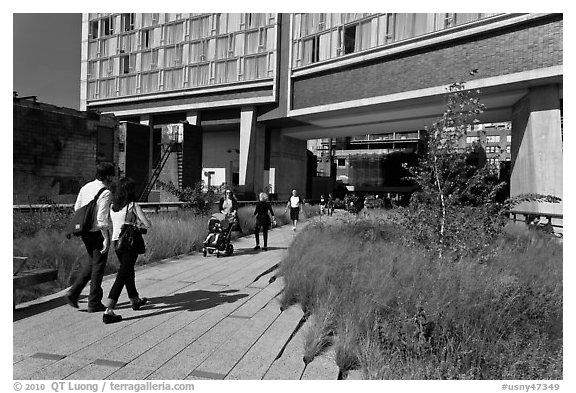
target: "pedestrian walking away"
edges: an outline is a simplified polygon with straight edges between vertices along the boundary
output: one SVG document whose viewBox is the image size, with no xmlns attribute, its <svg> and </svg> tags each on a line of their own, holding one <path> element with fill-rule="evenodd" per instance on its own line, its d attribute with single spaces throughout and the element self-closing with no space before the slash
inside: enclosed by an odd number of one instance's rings
<svg viewBox="0 0 576 393">
<path fill-rule="evenodd" d="M 138 252 L 132 249 L 126 250 L 119 248 L 119 240 L 123 227 L 130 225 L 134 226 L 141 232 L 146 232 L 151 224 L 139 205 L 135 203 L 136 199 L 136 184 L 131 178 L 122 177 L 113 188 L 111 209 L 110 214 L 113 229 L 111 238 L 120 266 L 115 280 L 108 295 L 108 305 L 103 315 L 103 322 L 107 324 L 121 321 L 122 317 L 114 313 L 114 309 L 117 303 L 123 288 L 125 287 L 133 309 L 137 310 L 147 303 L 147 298 L 144 297 L 140 298 L 135 283 L 135 272 L 134 267 L 138 256 Z"/>
<path fill-rule="evenodd" d="M 290 218 L 293 222 L 293 226 L 292 231 L 296 231 L 297 227 L 298 217 L 299 219 L 300 207 L 305 203 L 299 195 L 298 196 L 297 190 L 294 189 L 285 209 L 286 213 L 290 208 Z"/>
<path fill-rule="evenodd" d="M 78 308 L 78 300 L 81 293 L 90 280 L 90 288 L 87 311 L 91 313 L 104 311 L 106 307 L 102 304 L 103 292 L 101 286 L 107 260 L 110 243 L 110 239 L 108 227 L 110 211 L 111 193 L 108 188 L 114 179 L 115 173 L 115 166 L 108 161 L 97 164 L 95 180 L 84 185 L 79 192 L 73 209 L 77 210 L 91 202 L 102 188 L 105 188 L 96 201 L 95 212 L 90 230 L 81 236 L 89 258 L 84 262 L 80 272 L 74 283 L 65 295 L 66 302 L 74 308 Z"/>
<path fill-rule="evenodd" d="M 329 195 L 328 193 L 327 208 L 328 216 L 332 216 L 332 215 L 334 211 L 334 200 L 331 193 Z"/>
<path fill-rule="evenodd" d="M 327 202 L 324 196 L 325 195 L 321 195 L 319 204 L 320 208 L 320 216 L 324 215 L 326 211 L 326 204 Z"/>
<path fill-rule="evenodd" d="M 262 250 L 267 252 L 268 248 L 267 245 L 268 235 L 268 231 L 271 225 L 275 224 L 275 220 L 274 213 L 272 209 L 271 205 L 268 200 L 268 195 L 263 192 L 259 194 L 259 203 L 258 201 L 255 207 L 254 214 L 256 216 L 255 235 L 256 246 L 254 247 L 255 251 L 260 249 L 259 240 L 259 233 L 260 229 L 262 230 L 263 240 L 263 246 Z"/>
</svg>

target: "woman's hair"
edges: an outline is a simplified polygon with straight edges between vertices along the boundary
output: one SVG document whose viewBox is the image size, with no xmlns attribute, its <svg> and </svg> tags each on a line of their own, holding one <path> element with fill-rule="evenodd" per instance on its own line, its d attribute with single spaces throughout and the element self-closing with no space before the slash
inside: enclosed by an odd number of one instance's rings
<svg viewBox="0 0 576 393">
<path fill-rule="evenodd" d="M 262 201 L 267 201 L 268 199 L 268 195 L 266 193 L 262 192 L 259 195 L 259 200 Z"/>
<path fill-rule="evenodd" d="M 116 212 L 120 210 L 125 206 L 132 202 L 136 201 L 136 184 L 133 179 L 127 177 L 123 177 L 113 186 L 112 195 L 112 210 Z"/>
<path fill-rule="evenodd" d="M 225 197 L 227 193 L 231 194 L 229 196 L 230 199 L 232 199 L 234 198 L 234 194 L 232 190 L 228 189 L 226 189 L 224 195 Z"/>
</svg>

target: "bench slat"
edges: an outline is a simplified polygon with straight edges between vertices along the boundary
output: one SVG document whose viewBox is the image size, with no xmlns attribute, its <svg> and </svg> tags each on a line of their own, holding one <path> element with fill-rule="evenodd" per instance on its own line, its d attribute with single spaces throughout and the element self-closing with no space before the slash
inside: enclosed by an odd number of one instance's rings
<svg viewBox="0 0 576 393">
<path fill-rule="evenodd" d="M 36 269 L 28 271 L 20 272 L 18 276 L 13 276 L 13 287 L 20 289 L 33 285 L 37 284 L 56 280 L 58 271 L 55 269 L 44 268 L 42 269 Z"/>
</svg>

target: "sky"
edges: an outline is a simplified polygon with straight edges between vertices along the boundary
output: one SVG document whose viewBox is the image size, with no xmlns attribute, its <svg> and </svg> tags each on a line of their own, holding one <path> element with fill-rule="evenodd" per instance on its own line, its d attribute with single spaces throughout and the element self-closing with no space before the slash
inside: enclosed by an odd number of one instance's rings
<svg viewBox="0 0 576 393">
<path fill-rule="evenodd" d="M 13 91 L 17 92 L 19 97 L 28 96 L 37 96 L 38 101 L 74 109 L 79 109 L 80 101 L 80 73 L 81 31 L 82 13 L 57 13 L 47 14 L 13 13 Z"/>
</svg>

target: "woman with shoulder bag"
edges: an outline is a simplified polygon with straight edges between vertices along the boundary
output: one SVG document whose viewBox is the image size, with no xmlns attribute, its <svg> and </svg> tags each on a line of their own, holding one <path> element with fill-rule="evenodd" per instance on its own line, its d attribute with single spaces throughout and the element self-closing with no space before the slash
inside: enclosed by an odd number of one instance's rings
<svg viewBox="0 0 576 393">
<path fill-rule="evenodd" d="M 136 202 L 136 184 L 131 178 L 123 177 L 118 181 L 113 190 L 110 214 L 113 228 L 111 240 L 120 264 L 116 278 L 108 296 L 108 306 L 103 315 L 103 322 L 107 324 L 121 321 L 122 317 L 113 311 L 124 286 L 125 286 L 133 310 L 139 310 L 147 301 L 146 297 L 140 298 L 136 289 L 134 268 L 138 255 L 144 252 L 144 245 L 141 234 L 152 225 Z"/>
</svg>

